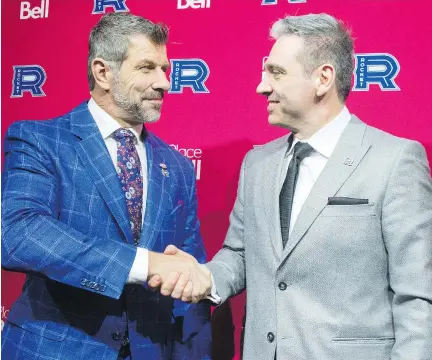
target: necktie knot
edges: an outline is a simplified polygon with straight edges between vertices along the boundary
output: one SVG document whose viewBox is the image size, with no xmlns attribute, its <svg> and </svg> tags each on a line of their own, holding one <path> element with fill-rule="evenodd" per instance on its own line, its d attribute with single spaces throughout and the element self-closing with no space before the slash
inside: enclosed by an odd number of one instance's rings
<svg viewBox="0 0 432 360">
<path fill-rule="evenodd" d="M 300 162 L 305 158 L 310 155 L 310 153 L 314 150 L 312 146 L 311 147 L 308 143 L 302 142 L 297 142 L 295 146 L 294 145 L 293 157 L 296 157 L 299 162 Z"/>
<path fill-rule="evenodd" d="M 113 134 L 114 134 L 114 138 L 119 141 L 123 139 L 128 140 L 129 138 L 129 140 L 134 138 L 134 135 L 131 130 L 120 128 L 121 129 L 117 129 Z"/>
</svg>

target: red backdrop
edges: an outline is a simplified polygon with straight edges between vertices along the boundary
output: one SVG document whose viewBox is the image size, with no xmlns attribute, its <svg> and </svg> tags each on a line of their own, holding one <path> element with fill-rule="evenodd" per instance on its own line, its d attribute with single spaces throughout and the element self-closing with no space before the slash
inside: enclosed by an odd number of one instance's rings
<svg viewBox="0 0 432 360">
<path fill-rule="evenodd" d="M 74 0 L 2 0 L 2 138 L 12 121 L 24 119 L 45 119 L 65 113 L 89 97 L 87 81 L 87 42 L 89 31 L 102 15 L 94 12 L 126 10 L 154 21 L 166 22 L 170 26 L 169 57 L 175 61 L 180 79 L 173 77 L 179 87 L 173 87 L 164 104 L 161 120 L 149 128 L 195 161 L 198 179 L 199 213 L 202 225 L 202 232 L 209 258 L 221 247 L 228 225 L 228 216 L 234 202 L 241 159 L 248 150 L 284 134 L 283 130 L 268 126 L 265 99 L 255 94 L 255 90 L 261 78 L 262 63 L 272 44 L 267 33 L 271 23 L 287 14 L 328 13 L 342 19 L 353 29 L 356 53 L 365 56 L 357 62 L 358 76 L 365 80 L 351 93 L 348 103 L 349 110 L 368 123 L 396 135 L 418 140 L 427 148 L 428 156 L 432 159 L 431 103 L 423 68 L 432 63 L 429 34 L 429 0 L 234 0 Z M 238 358 L 241 328 L 245 297 L 240 295 L 214 313 L 215 359 Z M 2 271 L 2 320 L 20 292 L 24 276 Z M 34 80 L 44 83 L 30 91 L 26 91 Z M 34 72 L 20 78 L 28 69 L 25 65 L 35 65 Z M 196 80 L 196 89 L 188 85 L 195 75 Z M 193 70 L 187 71 L 188 60 Z"/>
</svg>

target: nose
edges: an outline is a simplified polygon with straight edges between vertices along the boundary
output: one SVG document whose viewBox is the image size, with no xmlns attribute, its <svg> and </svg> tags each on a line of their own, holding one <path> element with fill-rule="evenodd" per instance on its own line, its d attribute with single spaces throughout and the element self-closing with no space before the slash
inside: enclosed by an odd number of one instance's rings
<svg viewBox="0 0 432 360">
<path fill-rule="evenodd" d="M 157 76 L 156 80 L 153 83 L 152 88 L 155 90 L 159 90 L 168 91 L 170 87 L 170 82 L 167 77 L 167 73 L 162 70 L 163 69 L 158 69 L 157 73 L 156 77 Z"/>
<path fill-rule="evenodd" d="M 263 95 L 267 95 L 271 93 L 272 91 L 272 89 L 268 81 L 267 80 L 265 72 L 263 72 L 262 79 L 260 83 L 258 85 L 256 89 L 256 92 L 259 94 Z"/>
</svg>

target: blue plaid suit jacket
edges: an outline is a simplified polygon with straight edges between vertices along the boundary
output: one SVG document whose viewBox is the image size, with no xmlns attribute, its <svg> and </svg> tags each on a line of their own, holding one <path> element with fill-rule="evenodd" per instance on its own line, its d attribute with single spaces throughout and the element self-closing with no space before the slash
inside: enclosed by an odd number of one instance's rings
<svg viewBox="0 0 432 360">
<path fill-rule="evenodd" d="M 125 284 L 136 254 L 128 218 L 125 200 L 118 177 L 98 128 L 84 102 L 69 113 L 49 121 L 22 121 L 14 123 L 8 129 L 4 144 L 5 157 L 2 186 L 2 267 L 27 274 L 22 293 L 11 309 L 2 334 L 2 354 L 4 359 L 86 360 L 101 359 L 116 360 L 122 342 L 128 332 L 133 359 L 210 359 L 211 335 L 208 304 L 189 305 L 147 290 L 145 286 Z M 168 244 L 174 244 L 204 263 L 206 256 L 199 229 L 194 171 L 192 163 L 150 132 L 145 139 L 148 171 L 148 191 L 145 216 L 139 246 L 161 253 Z M 160 164 L 167 164 L 169 176 L 163 176 Z"/>
</svg>

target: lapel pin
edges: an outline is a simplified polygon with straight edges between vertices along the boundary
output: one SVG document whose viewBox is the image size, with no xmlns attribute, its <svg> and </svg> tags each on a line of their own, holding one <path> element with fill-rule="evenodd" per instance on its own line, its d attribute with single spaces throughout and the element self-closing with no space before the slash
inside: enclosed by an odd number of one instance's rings
<svg viewBox="0 0 432 360">
<path fill-rule="evenodd" d="M 167 169 L 167 165 L 163 163 L 158 164 L 160 165 L 161 169 L 162 175 L 166 177 L 169 177 L 169 173 Z"/>
<path fill-rule="evenodd" d="M 346 157 L 344 160 L 344 165 L 351 166 L 352 166 L 354 161 L 353 158 L 349 157 Z"/>
</svg>

